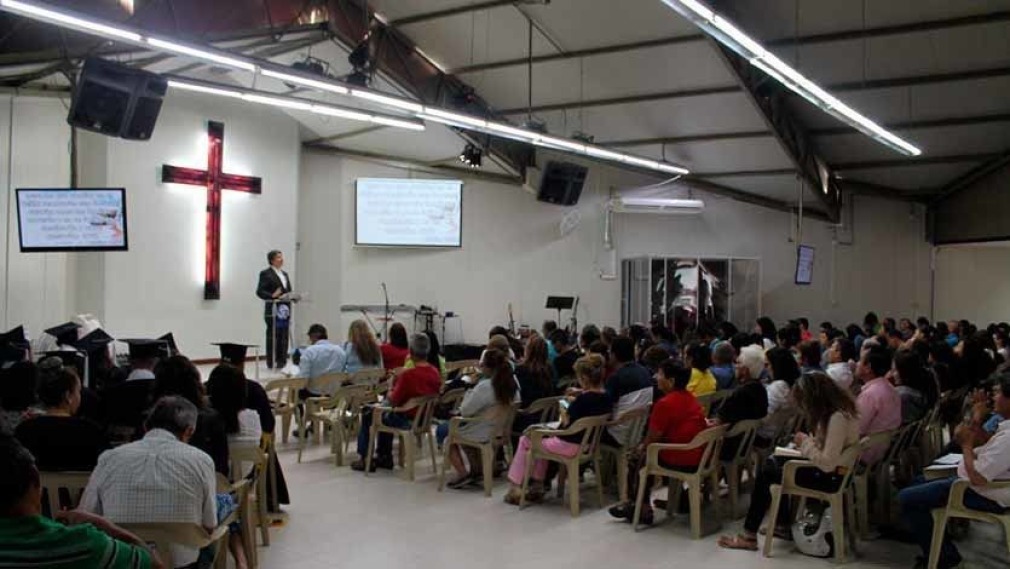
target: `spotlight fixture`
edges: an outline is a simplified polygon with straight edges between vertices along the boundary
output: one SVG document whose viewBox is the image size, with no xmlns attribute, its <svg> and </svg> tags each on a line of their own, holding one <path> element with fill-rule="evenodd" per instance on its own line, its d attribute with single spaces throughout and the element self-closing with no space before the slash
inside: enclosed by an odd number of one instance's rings
<svg viewBox="0 0 1010 569">
<path fill-rule="evenodd" d="M 471 143 L 467 143 L 463 150 L 458 157 L 461 162 L 472 169 L 476 169 L 481 168 L 483 151 L 477 146 Z"/>
</svg>

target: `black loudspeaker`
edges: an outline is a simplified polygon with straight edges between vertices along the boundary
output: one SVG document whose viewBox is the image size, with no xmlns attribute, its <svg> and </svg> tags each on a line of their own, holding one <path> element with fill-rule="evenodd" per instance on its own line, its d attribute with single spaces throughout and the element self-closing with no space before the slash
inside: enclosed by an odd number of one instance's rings
<svg viewBox="0 0 1010 569">
<path fill-rule="evenodd" d="M 162 100 L 167 90 L 167 80 L 155 74 L 98 58 L 88 58 L 84 65 L 74 92 L 68 122 L 73 126 L 107 135 L 132 140 L 146 140 L 151 137 L 162 105 Z"/>
<path fill-rule="evenodd" d="M 538 200 L 555 204 L 568 206 L 575 205 L 579 200 L 588 172 L 588 168 L 572 163 L 550 161 L 546 166 L 543 173 L 537 197 Z"/>
</svg>

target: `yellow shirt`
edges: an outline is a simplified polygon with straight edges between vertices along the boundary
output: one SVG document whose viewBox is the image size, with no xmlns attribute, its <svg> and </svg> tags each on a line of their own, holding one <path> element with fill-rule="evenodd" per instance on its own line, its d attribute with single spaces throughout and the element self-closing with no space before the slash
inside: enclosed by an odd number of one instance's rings
<svg viewBox="0 0 1010 569">
<path fill-rule="evenodd" d="M 707 394 L 714 393 L 717 389 L 717 383 L 715 378 L 711 371 L 707 370 L 703 372 L 695 368 L 692 368 L 691 378 L 687 386 L 686 390 L 692 393 L 696 398 Z"/>
</svg>

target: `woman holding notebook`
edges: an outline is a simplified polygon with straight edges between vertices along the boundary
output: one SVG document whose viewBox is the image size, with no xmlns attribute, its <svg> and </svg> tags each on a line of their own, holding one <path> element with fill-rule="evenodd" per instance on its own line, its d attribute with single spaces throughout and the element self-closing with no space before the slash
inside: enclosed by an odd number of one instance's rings
<svg viewBox="0 0 1010 569">
<path fill-rule="evenodd" d="M 793 441 L 801 459 L 812 462 L 812 466 L 799 469 L 796 474 L 796 482 L 803 487 L 830 492 L 836 492 L 845 474 L 840 471 L 841 456 L 846 448 L 859 443 L 859 421 L 855 402 L 850 394 L 820 371 L 801 375 L 793 388 L 792 396 L 814 429 L 813 434 L 797 433 Z M 719 541 L 720 547 L 754 551 L 758 550 L 757 539 L 760 526 L 771 504 L 771 486 L 782 482 L 782 465 L 790 459 L 774 456 L 758 473 L 753 494 L 742 532 L 735 536 L 722 536 Z M 788 528 L 767 528 L 779 535 L 788 534 Z M 777 518 L 786 522 L 789 518 L 786 514 Z"/>
</svg>

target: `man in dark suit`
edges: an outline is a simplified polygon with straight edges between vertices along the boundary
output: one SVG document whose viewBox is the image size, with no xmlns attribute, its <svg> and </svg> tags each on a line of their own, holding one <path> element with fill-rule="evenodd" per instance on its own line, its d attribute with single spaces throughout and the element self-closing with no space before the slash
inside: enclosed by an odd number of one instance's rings
<svg viewBox="0 0 1010 569">
<path fill-rule="evenodd" d="M 287 349 L 292 305 L 288 302 L 277 303 L 269 302 L 292 291 L 291 281 L 287 273 L 282 270 L 284 259 L 281 251 L 274 250 L 269 252 L 267 256 L 270 267 L 260 272 L 258 284 L 256 293 L 258 297 L 266 301 L 264 313 L 266 325 L 266 351 L 268 368 L 283 368 L 287 360 Z M 276 318 L 273 312 L 276 308 Z"/>
</svg>

